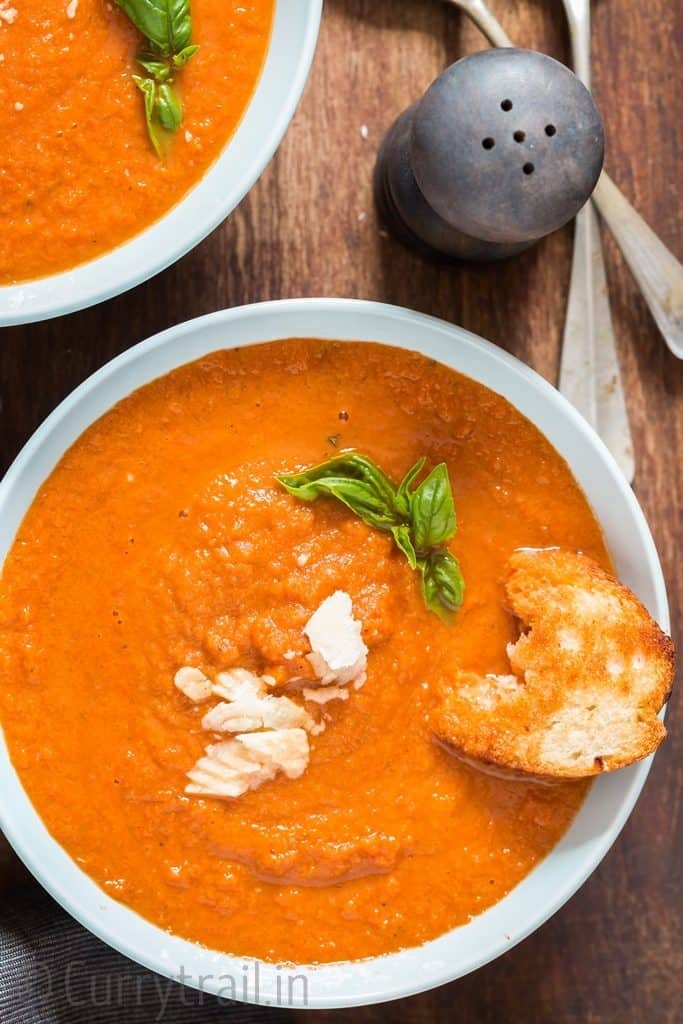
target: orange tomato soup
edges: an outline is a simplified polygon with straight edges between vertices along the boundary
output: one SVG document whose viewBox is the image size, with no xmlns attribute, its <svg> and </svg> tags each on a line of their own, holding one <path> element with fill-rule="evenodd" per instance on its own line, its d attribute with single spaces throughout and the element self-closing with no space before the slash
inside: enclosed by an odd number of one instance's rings
<svg viewBox="0 0 683 1024">
<path fill-rule="evenodd" d="M 258 79 L 269 40 L 274 0 L 192 0 L 193 40 L 201 48 L 178 77 L 185 115 L 164 162 L 158 159 L 147 137 L 142 97 L 131 76 L 141 70 L 133 61 L 142 39 L 115 3 L 95 0 L 0 0 L 0 103 L 4 138 L 0 155 L 0 285 L 27 280 L 66 270 L 116 247 L 161 217 L 199 180 L 230 138 L 243 114 Z"/>
<path fill-rule="evenodd" d="M 584 782 L 545 786 L 490 777 L 463 765 L 434 743 L 426 722 L 438 681 L 454 665 L 481 672 L 509 672 L 504 646 L 518 634 L 505 605 L 502 580 L 505 561 L 518 546 L 566 545 L 609 564 L 599 526 L 566 464 L 532 424 L 494 392 L 418 354 L 373 344 L 290 340 L 215 353 L 137 390 L 88 429 L 41 488 L 6 559 L 0 590 L 0 714 L 11 756 L 29 796 L 53 836 L 105 891 L 163 928 L 211 947 L 273 960 L 326 962 L 385 953 L 433 939 L 500 900 L 549 852 L 570 824 L 587 791 Z M 327 729 L 311 739 L 311 764 L 298 780 L 279 777 L 231 802 L 187 796 L 186 776 L 208 741 L 199 723 L 206 707 L 192 705 L 173 685 L 175 671 L 196 664 L 209 674 L 234 666 L 282 674 L 285 652 L 307 650 L 301 628 L 323 599 L 339 588 L 350 594 L 370 652 L 366 685 L 326 707 Z M 450 627 L 424 607 L 415 575 L 387 536 L 373 531 L 333 500 L 299 503 L 274 482 L 274 475 L 323 460 L 345 447 L 364 451 L 397 480 L 420 456 L 448 465 L 458 516 L 458 532 L 451 545 L 466 579 L 465 603 Z"/>
</svg>

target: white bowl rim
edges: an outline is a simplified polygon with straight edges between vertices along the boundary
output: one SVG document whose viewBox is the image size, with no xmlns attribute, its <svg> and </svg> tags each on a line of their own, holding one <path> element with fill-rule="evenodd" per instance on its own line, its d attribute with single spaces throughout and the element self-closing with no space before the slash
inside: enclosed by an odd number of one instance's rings
<svg viewBox="0 0 683 1024">
<path fill-rule="evenodd" d="M 253 93 L 235 131 L 199 181 L 157 221 L 118 246 L 89 261 L 60 273 L 0 287 L 0 327 L 37 322 L 79 311 L 130 290 L 170 266 L 195 247 L 235 209 L 266 168 L 291 122 L 307 81 L 316 46 L 322 11 L 322 0 L 275 0 L 274 19 L 266 56 Z"/>
<path fill-rule="evenodd" d="M 12 766 L 0 728 L 0 828 L 29 869 L 59 903 L 95 935 L 132 960 L 176 981 L 185 967 L 184 983 L 212 994 L 225 995 L 224 977 L 241 978 L 246 959 L 260 972 L 260 991 L 244 990 L 241 1001 L 317 1009 L 366 1005 L 409 996 L 461 977 L 510 950 L 558 910 L 598 865 L 621 831 L 647 778 L 652 758 L 597 781 L 569 831 L 544 860 L 501 901 L 463 926 L 421 946 L 363 961 L 291 967 L 298 975 L 305 973 L 316 991 L 308 991 L 305 1002 L 278 1003 L 277 987 L 280 966 L 209 950 L 160 930 L 109 896 L 90 880 L 51 837 L 27 797 Z M 551 412 L 546 437 L 566 426 L 574 452 L 562 452 L 581 483 L 581 474 L 572 460 L 591 454 L 599 471 L 590 503 L 601 490 L 619 499 L 619 523 L 630 521 L 625 570 L 627 576 L 635 570 L 628 560 L 635 537 L 639 551 L 635 574 L 641 573 L 639 594 L 666 631 L 670 628 L 666 590 L 655 546 L 641 509 L 607 449 L 583 419 L 550 384 L 510 354 L 459 327 L 407 309 L 362 300 L 315 298 L 264 302 L 216 312 L 170 328 L 125 351 L 88 378 L 63 401 L 30 438 L 0 483 L 0 557 L 3 561 L 23 512 L 7 527 L 13 501 L 26 509 L 43 479 L 84 428 L 118 400 L 143 383 L 211 351 L 295 336 L 374 341 L 423 352 L 473 377 L 492 387 L 491 378 L 506 385 L 492 388 L 507 396 L 519 386 L 523 401 L 514 403 L 535 423 Z M 601 824 L 597 832 L 589 822 L 589 807 Z M 199 984 L 199 974 L 211 979 Z"/>
</svg>

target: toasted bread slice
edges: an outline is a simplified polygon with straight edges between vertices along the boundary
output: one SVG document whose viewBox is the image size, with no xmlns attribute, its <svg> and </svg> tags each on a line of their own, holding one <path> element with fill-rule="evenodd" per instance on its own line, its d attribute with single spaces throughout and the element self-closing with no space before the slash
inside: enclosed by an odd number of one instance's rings
<svg viewBox="0 0 683 1024">
<path fill-rule="evenodd" d="M 674 672 L 673 645 L 635 596 L 587 556 L 556 549 L 517 551 L 509 561 L 506 588 L 509 605 L 526 630 L 507 650 L 513 675 L 483 676 L 461 671 L 441 689 L 440 702 L 430 719 L 435 736 L 461 758 L 494 771 L 535 776 L 546 780 L 585 777 L 619 769 L 652 753 L 667 733 L 657 715 L 669 696 Z"/>
</svg>

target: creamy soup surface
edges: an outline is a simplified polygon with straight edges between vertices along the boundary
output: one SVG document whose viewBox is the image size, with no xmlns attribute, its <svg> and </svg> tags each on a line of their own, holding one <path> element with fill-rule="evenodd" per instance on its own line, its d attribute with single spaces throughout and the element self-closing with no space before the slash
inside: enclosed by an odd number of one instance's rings
<svg viewBox="0 0 683 1024">
<path fill-rule="evenodd" d="M 191 0 L 193 39 L 200 49 L 177 78 L 185 115 L 164 159 L 158 158 L 147 136 L 142 96 L 132 76 L 142 71 L 134 59 L 143 39 L 118 7 L 107 0 L 0 0 L 0 108 L 2 112 L 3 140 L 0 155 L 0 286 L 64 271 L 111 250 L 161 217 L 199 180 L 224 147 L 242 117 L 260 75 L 270 35 L 274 0 Z"/>
<path fill-rule="evenodd" d="M 610 565 L 599 526 L 565 463 L 531 424 L 505 400 L 476 383 L 418 354 L 380 345 L 293 339 L 217 352 L 135 391 L 87 430 L 40 489 L 5 563 L 0 590 L 0 715 L 12 758 L 30 798 L 53 836 L 106 892 L 165 929 L 217 949 L 279 961 L 326 962 L 385 953 L 431 940 L 500 900 L 549 852 L 568 827 L 588 790 L 583 782 L 545 786 L 489 777 L 459 763 L 433 742 L 426 721 L 438 683 L 456 665 L 482 673 L 510 671 L 504 648 L 519 632 L 504 603 L 503 565 L 516 547 L 562 545 Z M 186 775 L 207 744 L 198 709 L 172 685 L 179 666 L 197 665 L 209 674 L 238 665 L 282 679 L 288 651 L 303 652 L 302 626 L 325 598 L 340 588 L 350 595 L 369 650 L 367 682 L 347 700 L 329 704 L 326 732 L 311 738 L 311 765 L 296 781 L 280 777 L 231 802 L 187 796 Z M 450 627 L 425 608 L 414 576 L 388 536 L 373 531 L 333 500 L 300 503 L 276 484 L 273 475 L 313 464 L 348 447 L 367 453 L 396 480 L 420 457 L 449 466 L 459 529 L 451 545 L 466 578 L 465 603 Z"/>
</svg>

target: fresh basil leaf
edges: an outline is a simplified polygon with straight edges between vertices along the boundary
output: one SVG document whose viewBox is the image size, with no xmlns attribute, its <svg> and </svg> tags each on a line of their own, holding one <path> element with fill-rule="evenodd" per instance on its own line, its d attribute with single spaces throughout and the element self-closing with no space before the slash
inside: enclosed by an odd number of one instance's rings
<svg viewBox="0 0 683 1024">
<path fill-rule="evenodd" d="M 176 49 L 171 43 L 169 0 L 116 0 L 117 5 L 125 12 L 129 19 L 154 49 L 162 56 L 170 56 Z M 187 10 L 189 18 L 189 3 L 186 2 Z"/>
<path fill-rule="evenodd" d="M 155 115 L 157 100 L 157 86 L 153 79 L 134 75 L 133 79 L 138 88 L 143 93 L 146 124 L 149 137 L 158 156 L 163 158 L 163 151 L 155 123 Z"/>
<path fill-rule="evenodd" d="M 409 527 L 404 524 L 392 528 L 392 533 L 396 544 L 406 557 L 411 569 L 416 570 L 418 563 L 417 556 L 412 541 Z"/>
<path fill-rule="evenodd" d="M 337 477 L 330 477 L 316 482 L 318 494 L 327 494 L 334 497 L 343 503 L 371 527 L 386 532 L 391 531 L 396 521 L 393 510 L 368 482 L 351 478 Z"/>
<path fill-rule="evenodd" d="M 199 50 L 199 46 L 196 44 L 186 46 L 186 47 L 179 52 L 173 55 L 172 60 L 173 65 L 178 68 L 184 67 L 195 53 Z"/>
<path fill-rule="evenodd" d="M 190 0 L 156 0 L 157 3 L 165 4 L 168 12 L 168 35 L 170 46 L 170 53 L 179 54 L 190 45 L 192 34 L 192 24 L 190 10 Z"/>
<path fill-rule="evenodd" d="M 414 544 L 418 551 L 424 551 L 445 543 L 453 537 L 456 529 L 455 509 L 446 465 L 442 463 L 434 468 L 428 476 L 412 495 L 410 502 L 410 512 Z"/>
<path fill-rule="evenodd" d="M 162 126 L 166 131 L 175 132 L 182 122 L 182 105 L 179 97 L 175 94 L 171 85 L 167 83 L 158 85 L 156 110 L 159 121 Z"/>
<path fill-rule="evenodd" d="M 190 0 L 115 0 L 118 5 L 145 39 L 145 44 L 136 59 L 151 78 L 133 76 L 145 99 L 145 113 L 149 136 L 158 155 L 163 157 L 163 149 L 157 126 L 169 132 L 176 132 L 182 121 L 182 103 L 172 88 L 172 74 L 174 70 L 184 67 L 199 47 L 192 43 L 192 25 Z"/>
<path fill-rule="evenodd" d="M 171 70 L 167 63 L 152 59 L 147 59 L 143 56 L 139 56 L 135 59 L 149 75 L 158 83 L 164 83 L 170 78 Z"/>
<path fill-rule="evenodd" d="M 464 596 L 464 582 L 458 561 L 447 549 L 439 549 L 420 561 L 419 565 L 422 576 L 422 592 L 424 601 L 427 607 L 441 617 L 444 621 L 449 622 L 462 603 Z"/>
<path fill-rule="evenodd" d="M 405 475 L 398 488 L 371 459 L 356 452 L 346 452 L 297 474 L 277 477 L 278 482 L 294 497 L 311 502 L 322 496 L 334 497 L 345 505 L 371 527 L 392 534 L 395 544 L 405 556 L 411 568 L 420 572 L 423 598 L 427 607 L 447 621 L 461 604 L 464 592 L 464 583 L 457 560 L 442 545 L 455 533 L 456 517 L 446 464 L 437 465 L 417 489 L 412 488 L 424 466 L 425 458 L 420 459 Z"/>
<path fill-rule="evenodd" d="M 390 480 L 374 462 L 367 457 L 355 452 L 348 452 L 335 457 L 300 473 L 276 478 L 290 493 L 302 500 L 311 501 L 316 499 L 324 489 L 322 485 L 326 479 L 343 480 L 353 480 L 365 483 L 368 489 L 378 501 L 377 510 L 382 509 L 393 524 L 400 522 L 400 518 L 396 515 L 394 487 Z"/>
<path fill-rule="evenodd" d="M 411 493 L 411 485 L 420 473 L 425 465 L 426 459 L 423 455 L 408 471 L 399 485 L 396 494 L 396 505 L 402 515 L 410 519 Z"/>
<path fill-rule="evenodd" d="M 179 54 L 191 44 L 192 24 L 189 0 L 116 0 L 117 3 L 154 50 L 161 56 L 168 57 Z"/>
</svg>

